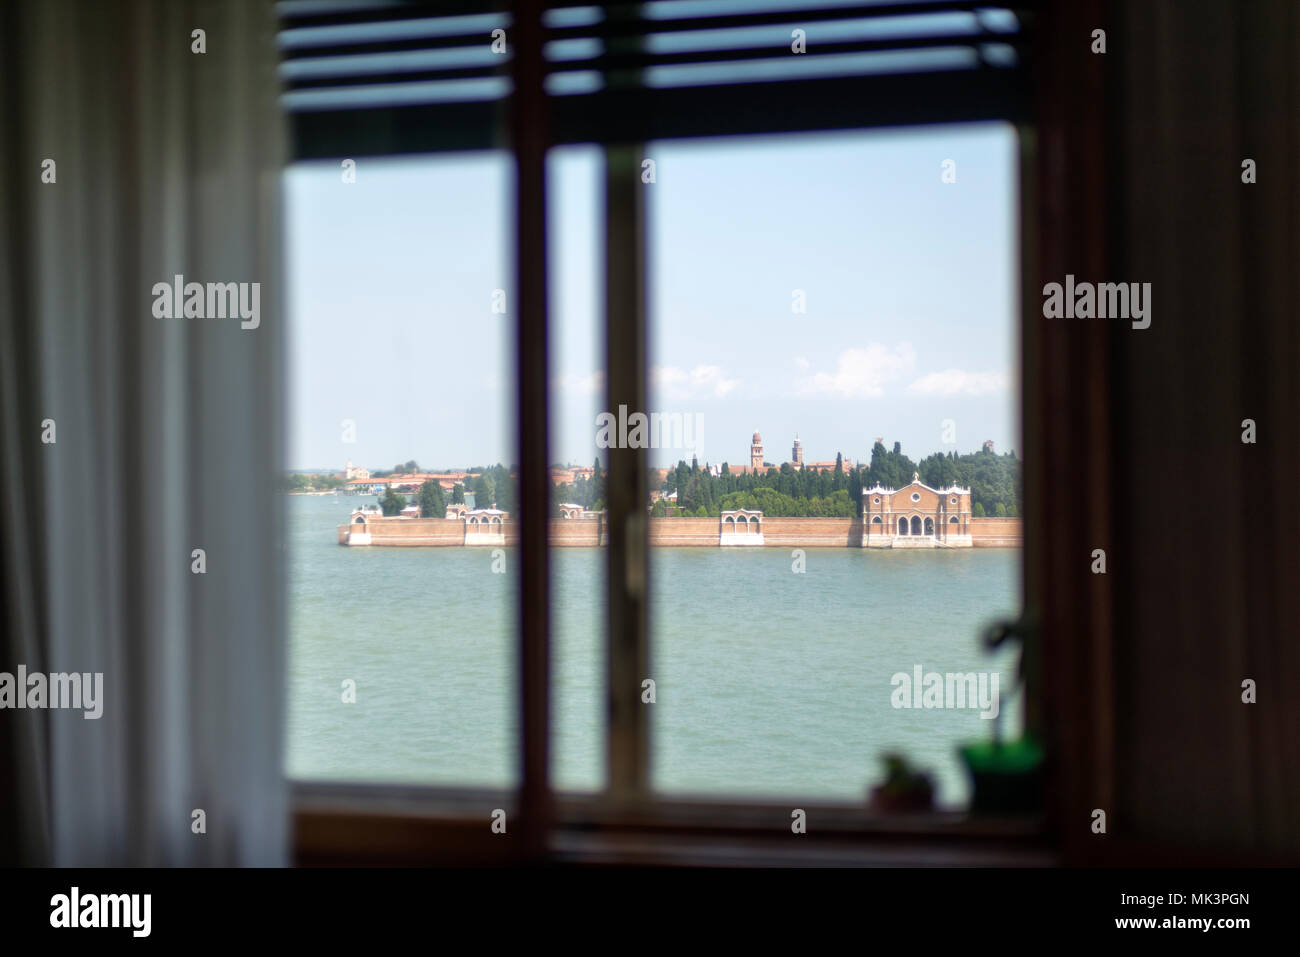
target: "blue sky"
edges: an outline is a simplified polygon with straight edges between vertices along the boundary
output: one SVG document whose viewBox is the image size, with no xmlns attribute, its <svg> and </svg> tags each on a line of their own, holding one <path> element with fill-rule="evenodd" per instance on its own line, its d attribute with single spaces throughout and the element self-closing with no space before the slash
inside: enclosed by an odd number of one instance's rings
<svg viewBox="0 0 1300 957">
<path fill-rule="evenodd" d="M 785 461 L 797 432 L 808 460 L 866 459 L 876 435 L 918 458 L 935 450 L 969 452 L 992 438 L 1000 451 L 1017 446 L 1017 205 L 1014 131 L 1002 123 L 846 134 L 649 143 L 656 181 L 646 185 L 653 411 L 693 414 L 703 422 L 702 460 L 746 463 L 751 433 L 762 432 L 768 461 Z M 338 163 L 299 164 L 287 172 L 290 391 L 288 467 L 341 467 L 348 460 L 377 469 L 413 458 L 430 468 L 514 461 L 510 166 L 505 153 L 358 161 L 356 183 L 343 184 Z M 602 292 L 599 150 L 572 146 L 551 153 L 553 460 L 589 463 L 595 456 L 596 415 L 603 408 L 599 315 Z M 652 463 L 667 464 L 690 453 L 651 450 Z M 506 315 L 492 313 L 493 289 L 507 290 Z M 942 183 L 943 162 L 955 161 L 956 183 Z M 355 423 L 355 443 L 343 442 L 343 419 Z M 956 442 L 945 442 L 944 420 L 952 420 Z M 791 310 L 800 289 L 807 311 Z"/>
</svg>

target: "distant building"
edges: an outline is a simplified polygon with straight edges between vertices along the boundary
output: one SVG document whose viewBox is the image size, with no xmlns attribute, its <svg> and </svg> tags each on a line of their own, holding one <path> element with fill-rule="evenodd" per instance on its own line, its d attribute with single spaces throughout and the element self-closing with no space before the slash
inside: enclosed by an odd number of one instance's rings
<svg viewBox="0 0 1300 957">
<path fill-rule="evenodd" d="M 970 489 L 954 486 L 944 489 L 934 489 L 921 483 L 918 474 L 914 473 L 912 483 L 899 491 L 878 486 L 862 491 L 863 517 L 863 547 L 904 548 L 971 547 L 971 502 Z"/>
<path fill-rule="evenodd" d="M 345 474 L 344 479 L 350 481 L 356 479 L 370 479 L 370 470 L 362 467 L 355 467 L 351 461 L 348 461 L 345 470 Z"/>
<path fill-rule="evenodd" d="M 994 453 L 994 444 L 993 440 L 989 439 L 984 441 L 983 446 L 984 450 L 990 453 Z"/>
<path fill-rule="evenodd" d="M 793 444 L 792 451 L 792 465 L 797 469 L 802 468 L 803 462 L 803 453 L 801 441 L 796 434 Z"/>
<path fill-rule="evenodd" d="M 362 475 L 348 480 L 348 488 L 359 491 L 370 491 L 381 495 L 389 488 L 402 492 L 415 491 L 428 482 L 435 481 L 446 491 L 451 491 L 455 484 L 464 484 L 470 473 L 464 472 L 395 474 L 381 478 L 371 478 L 368 470 L 357 469 Z"/>
<path fill-rule="evenodd" d="M 836 461 L 819 461 L 806 463 L 803 467 L 813 471 L 820 471 L 833 472 L 836 468 Z M 841 472 L 848 474 L 853 470 L 850 461 L 841 457 L 839 468 Z"/>
<path fill-rule="evenodd" d="M 763 467 L 763 449 L 761 436 L 758 431 L 753 434 L 750 452 L 750 468 L 756 472 L 761 472 Z"/>
</svg>

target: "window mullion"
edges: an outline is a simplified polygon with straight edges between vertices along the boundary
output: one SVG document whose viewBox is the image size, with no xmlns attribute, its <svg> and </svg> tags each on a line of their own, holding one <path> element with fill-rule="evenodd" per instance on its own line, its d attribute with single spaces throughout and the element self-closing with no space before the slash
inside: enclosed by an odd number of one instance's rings
<svg viewBox="0 0 1300 957">
<path fill-rule="evenodd" d="M 619 802 L 643 797 L 648 787 L 648 713 L 640 701 L 641 682 L 648 676 L 648 570 L 646 454 L 644 448 L 628 448 L 610 447 L 607 489 L 608 527 L 608 782 L 610 795 Z M 622 419 L 647 407 L 647 339 L 645 303 L 644 202 L 640 178 L 642 151 L 640 144 L 618 144 L 605 149 L 606 313 L 606 390 L 608 411 Z"/>
<path fill-rule="evenodd" d="M 515 204 L 517 308 L 517 415 L 519 462 L 519 518 L 521 561 L 519 603 L 521 785 L 519 807 L 523 856 L 536 860 L 544 855 L 551 821 L 552 799 L 549 776 L 550 740 L 550 672 L 548 523 L 550 503 L 548 459 L 549 426 L 546 210 L 546 98 L 543 87 L 543 34 L 539 4 L 522 2 L 515 5 L 511 128 L 516 174 Z"/>
</svg>

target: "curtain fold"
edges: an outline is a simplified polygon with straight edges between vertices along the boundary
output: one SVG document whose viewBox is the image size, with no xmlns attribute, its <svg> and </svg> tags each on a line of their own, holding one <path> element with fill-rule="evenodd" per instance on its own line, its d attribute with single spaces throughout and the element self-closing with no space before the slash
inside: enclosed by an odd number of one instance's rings
<svg viewBox="0 0 1300 957">
<path fill-rule="evenodd" d="M 1300 670 L 1296 623 L 1300 615 L 1300 512 L 1293 506 L 1300 465 L 1300 331 L 1300 192 L 1295 173 L 1300 140 L 1300 7 L 1288 0 L 1246 3 L 1162 1 L 1117 6 L 1114 21 L 1116 94 L 1109 147 L 1116 180 L 1113 280 L 1151 282 L 1154 305 L 1150 330 L 1120 333 L 1117 357 L 1123 385 L 1112 400 L 1123 425 L 1114 459 L 1124 467 L 1115 477 L 1120 577 L 1116 653 L 1121 724 L 1117 729 L 1117 825 L 1132 839 L 1264 857 L 1300 852 L 1300 701 L 1293 692 Z M 1247 680 L 1255 684 L 1255 703 L 1243 701 Z"/>
<path fill-rule="evenodd" d="M 269 0 L 212 3 L 147 0 L 94 4 L 54 0 L 16 0 L 0 9 L 2 209 L 0 224 L 0 502 L 7 532 L 0 547 L 5 624 L 0 671 L 102 673 L 102 718 L 88 721 L 77 709 L 0 710 L 0 861 L 65 865 L 276 865 L 286 861 L 287 796 L 282 769 L 285 635 L 281 511 L 271 488 L 282 457 L 280 178 L 286 152 L 276 76 L 275 15 Z M 177 284 L 200 283 L 203 316 L 160 318 L 157 284 Z M 259 308 L 228 318 L 210 318 L 229 303 L 253 304 Z"/>
</svg>

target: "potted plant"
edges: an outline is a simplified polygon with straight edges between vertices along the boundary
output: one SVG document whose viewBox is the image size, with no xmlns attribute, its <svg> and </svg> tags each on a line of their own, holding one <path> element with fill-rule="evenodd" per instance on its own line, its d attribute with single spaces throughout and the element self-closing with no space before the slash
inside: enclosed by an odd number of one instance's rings
<svg viewBox="0 0 1300 957">
<path fill-rule="evenodd" d="M 928 773 L 912 770 L 903 755 L 891 751 L 882 757 L 887 776 L 883 782 L 870 790 L 870 806 L 872 810 L 886 814 L 927 811 L 932 809 L 934 789 L 933 782 Z"/>
<path fill-rule="evenodd" d="M 1011 741 L 1004 741 L 1001 728 L 1001 716 L 1004 709 L 1000 707 L 994 720 L 992 741 L 970 743 L 959 748 L 959 755 L 969 775 L 972 787 L 971 812 L 977 814 L 1005 815 L 1031 812 L 1040 808 L 1042 801 L 1044 755 L 1041 747 L 1032 737 L 1024 736 Z M 998 623 L 984 632 L 983 643 L 988 651 L 992 651 L 1011 639 L 1021 640 L 1021 646 L 1013 692 L 1023 685 L 1025 633 L 1032 630 L 1032 626 L 1023 620 L 1016 623 Z"/>
</svg>

